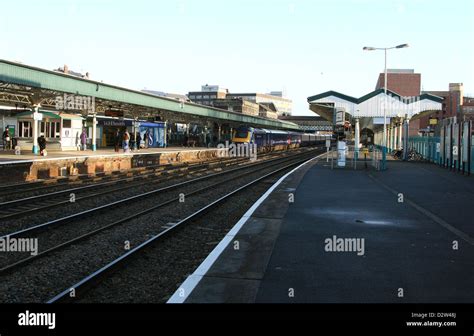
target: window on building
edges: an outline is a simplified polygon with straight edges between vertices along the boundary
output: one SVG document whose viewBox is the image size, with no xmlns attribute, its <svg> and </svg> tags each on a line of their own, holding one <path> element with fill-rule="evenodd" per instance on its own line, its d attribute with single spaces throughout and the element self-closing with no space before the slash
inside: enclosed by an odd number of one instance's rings
<svg viewBox="0 0 474 336">
<path fill-rule="evenodd" d="M 50 125 L 50 129 L 49 136 L 47 137 L 52 138 L 60 138 L 60 122 L 58 121 L 54 121 L 49 123 Z"/>
<path fill-rule="evenodd" d="M 20 138 L 29 138 L 32 136 L 31 123 L 32 122 L 26 121 L 19 121 L 18 126 L 18 134 Z"/>
<path fill-rule="evenodd" d="M 43 136 L 46 138 L 60 138 L 60 125 L 59 121 L 43 121 L 39 122 L 39 136 Z M 28 137 L 32 136 L 31 125 L 30 127 L 30 136 L 28 136 Z"/>
<path fill-rule="evenodd" d="M 70 120 L 64 119 L 63 122 L 63 128 L 71 128 L 72 126 L 72 121 Z"/>
</svg>

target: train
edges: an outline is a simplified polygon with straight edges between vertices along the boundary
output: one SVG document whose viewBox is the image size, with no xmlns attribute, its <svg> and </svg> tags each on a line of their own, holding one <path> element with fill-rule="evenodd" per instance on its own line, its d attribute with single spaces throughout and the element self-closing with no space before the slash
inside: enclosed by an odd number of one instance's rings
<svg viewBox="0 0 474 336">
<path fill-rule="evenodd" d="M 331 139 L 331 136 L 316 135 L 314 134 L 289 131 L 273 130 L 249 127 L 244 126 L 236 129 L 233 134 L 232 138 L 232 142 L 238 144 L 256 144 L 259 150 L 281 150 L 305 146 L 324 145 L 327 139 Z"/>
</svg>

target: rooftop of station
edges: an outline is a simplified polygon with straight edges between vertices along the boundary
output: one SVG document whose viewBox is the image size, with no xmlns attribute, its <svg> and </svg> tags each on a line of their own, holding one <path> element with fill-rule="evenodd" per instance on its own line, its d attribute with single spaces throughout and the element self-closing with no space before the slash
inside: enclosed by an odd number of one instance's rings
<svg viewBox="0 0 474 336">
<path fill-rule="evenodd" d="M 104 114 L 107 109 L 118 109 L 124 112 L 124 116 L 133 117 L 148 117 L 159 116 L 164 120 L 171 119 L 178 121 L 199 120 L 203 118 L 219 122 L 231 122 L 244 124 L 257 127 L 263 127 L 277 129 L 298 130 L 298 126 L 293 123 L 281 120 L 264 118 L 257 116 L 251 116 L 185 101 L 179 100 L 172 97 L 165 97 L 145 92 L 117 86 L 58 71 L 53 71 L 19 63 L 4 60 L 0 60 L 0 100 L 2 104 L 17 107 L 29 108 L 34 105 L 40 104 L 45 109 L 55 109 L 55 100 L 58 95 L 69 94 L 91 97 L 95 98 L 95 111 L 99 114 Z"/>
<path fill-rule="evenodd" d="M 402 96 L 392 90 L 380 88 L 366 94 L 358 98 L 332 90 L 317 94 L 307 98 L 311 110 L 326 119 L 332 121 L 334 113 L 334 109 L 341 109 L 355 118 L 373 118 L 386 116 L 389 117 L 403 117 L 407 116 L 412 120 L 442 109 L 443 98 L 428 93 L 424 93 L 420 95 L 408 97 Z"/>
</svg>

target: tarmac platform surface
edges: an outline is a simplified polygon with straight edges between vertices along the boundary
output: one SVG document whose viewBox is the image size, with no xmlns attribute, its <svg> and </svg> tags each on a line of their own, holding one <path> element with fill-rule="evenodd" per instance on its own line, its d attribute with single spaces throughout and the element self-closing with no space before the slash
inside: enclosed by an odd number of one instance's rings
<svg viewBox="0 0 474 336">
<path fill-rule="evenodd" d="M 226 245 L 222 241 L 197 270 L 181 285 L 187 295 L 181 299 L 175 294 L 168 302 L 290 303 L 474 303 L 474 177 L 467 177 L 427 163 L 391 162 L 386 171 L 339 169 L 332 170 L 324 160 L 305 165 L 283 180 L 255 210 L 242 220 L 244 226 L 229 233 Z M 356 239 L 364 249 L 330 252 L 328 248 L 328 239 L 332 242 L 339 238 Z M 289 203 L 289 193 L 294 193 L 294 203 Z M 235 250 L 235 241 L 239 242 L 240 249 Z"/>
</svg>

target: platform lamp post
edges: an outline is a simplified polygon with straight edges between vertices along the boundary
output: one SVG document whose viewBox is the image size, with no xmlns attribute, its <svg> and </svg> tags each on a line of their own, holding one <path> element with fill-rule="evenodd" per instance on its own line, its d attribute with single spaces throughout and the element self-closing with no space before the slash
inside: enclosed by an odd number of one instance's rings
<svg viewBox="0 0 474 336">
<path fill-rule="evenodd" d="M 385 97 L 386 99 L 387 91 L 387 50 L 393 49 L 397 49 L 406 48 L 410 46 L 407 44 L 402 44 L 397 46 L 385 48 L 369 47 L 364 47 L 363 50 L 365 51 L 384 50 L 385 55 L 384 78 L 384 91 Z M 386 108 L 385 106 L 383 113 L 383 128 L 382 151 L 382 159 L 381 170 L 385 170 L 386 168 L 386 146 L 387 142 L 386 135 Z"/>
</svg>

